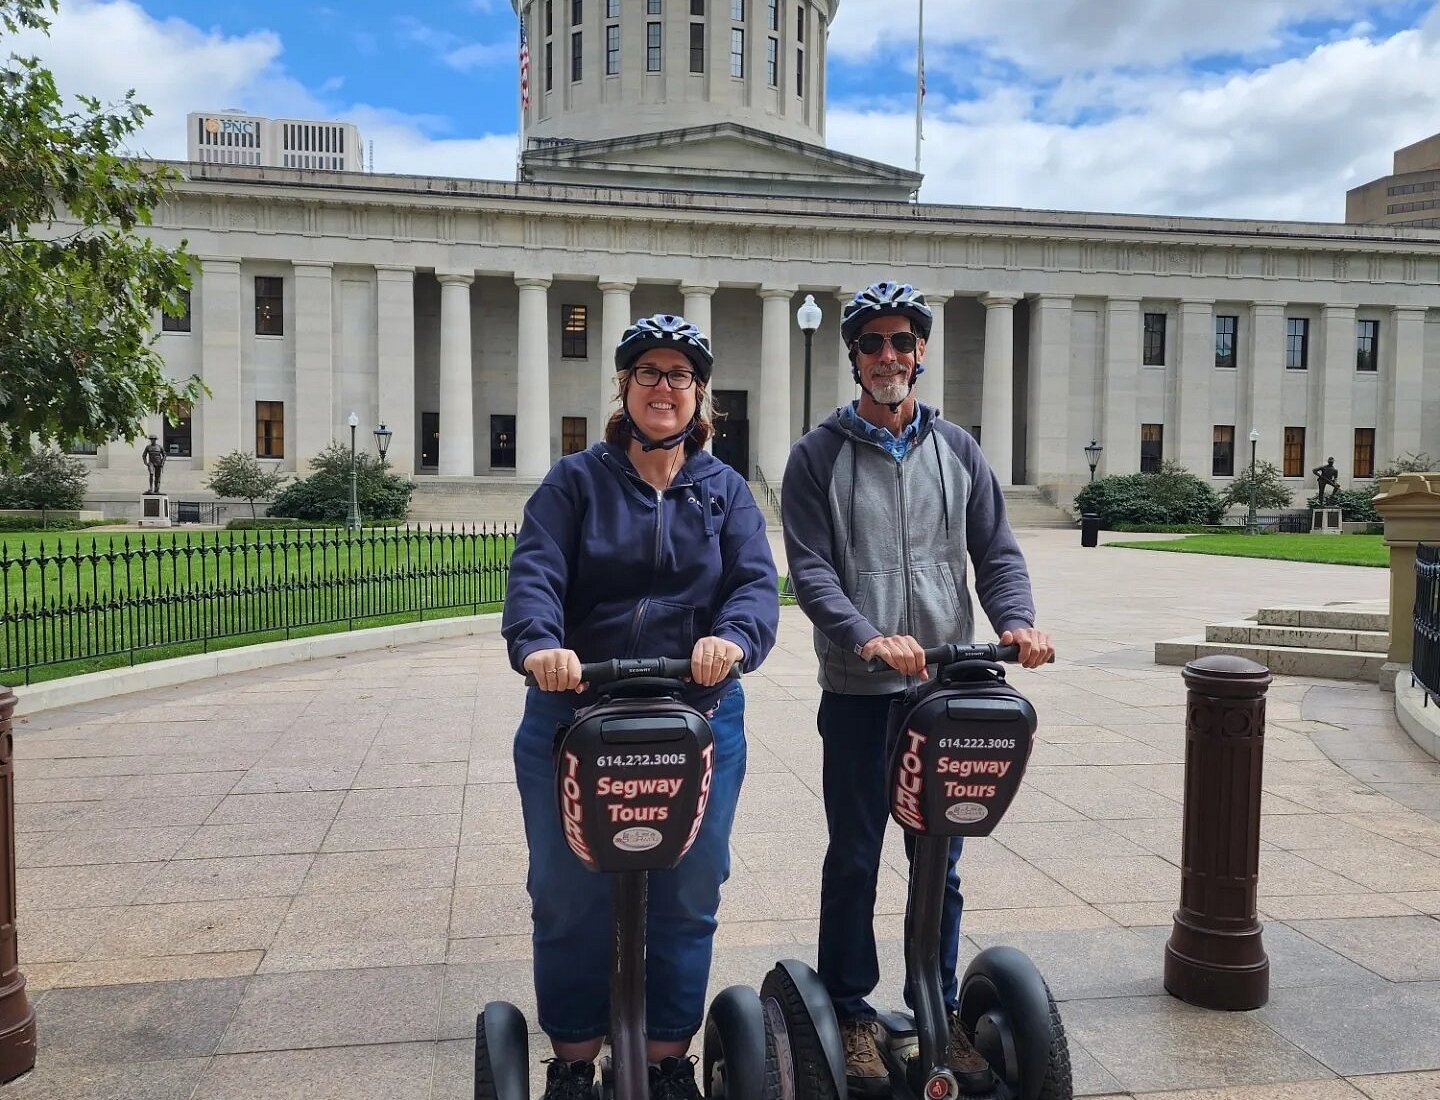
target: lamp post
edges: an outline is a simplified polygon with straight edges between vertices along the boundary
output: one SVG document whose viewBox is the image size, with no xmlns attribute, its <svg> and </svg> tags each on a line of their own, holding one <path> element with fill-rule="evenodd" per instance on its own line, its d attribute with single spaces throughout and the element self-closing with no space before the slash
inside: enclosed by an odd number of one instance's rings
<svg viewBox="0 0 1440 1100">
<path fill-rule="evenodd" d="M 1249 499 L 1246 521 L 1246 534 L 1257 534 L 1257 521 L 1256 498 L 1257 494 L 1256 471 L 1256 449 L 1260 434 L 1258 428 L 1252 427 L 1249 436 L 1251 447 Z"/>
<path fill-rule="evenodd" d="M 382 420 L 374 433 L 382 469 L 385 464 L 386 457 L 393 433 Z"/>
<path fill-rule="evenodd" d="M 350 430 L 351 451 L 350 470 L 350 499 L 346 522 L 346 530 L 351 531 L 360 528 L 361 520 L 358 502 L 356 453 L 356 432 L 359 422 L 357 414 L 352 411 L 347 419 Z"/>
<path fill-rule="evenodd" d="M 1093 482 L 1101 453 L 1103 452 L 1103 445 L 1099 444 L 1093 437 L 1089 444 L 1083 448 L 1089 468 L 1090 474 L 1090 481 Z"/>
<path fill-rule="evenodd" d="M 822 311 L 816 303 L 812 294 L 807 294 L 805 300 L 797 310 L 796 315 L 797 322 L 804 335 L 804 379 L 802 425 L 802 434 L 808 432 L 810 425 L 811 403 L 811 374 L 812 340 L 814 334 L 821 324 L 823 317 Z"/>
</svg>

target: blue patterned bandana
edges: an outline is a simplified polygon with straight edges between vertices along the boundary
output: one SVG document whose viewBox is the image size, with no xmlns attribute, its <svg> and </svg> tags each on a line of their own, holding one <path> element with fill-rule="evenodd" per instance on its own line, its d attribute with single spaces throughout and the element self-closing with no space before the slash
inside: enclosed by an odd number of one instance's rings
<svg viewBox="0 0 1440 1100">
<path fill-rule="evenodd" d="M 920 420 L 918 404 L 909 423 L 897 438 L 886 428 L 877 426 L 864 419 L 858 412 L 858 400 L 845 407 L 841 417 L 858 433 L 888 452 L 898 464 L 917 441 Z"/>
</svg>

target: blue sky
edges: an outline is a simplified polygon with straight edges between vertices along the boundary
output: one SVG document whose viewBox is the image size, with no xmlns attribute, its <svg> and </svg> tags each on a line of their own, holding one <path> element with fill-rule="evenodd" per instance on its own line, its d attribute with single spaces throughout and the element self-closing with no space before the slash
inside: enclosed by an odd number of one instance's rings
<svg viewBox="0 0 1440 1100">
<path fill-rule="evenodd" d="M 1440 129 L 1440 0 L 926 0 L 927 109 L 923 201 L 1317 220 L 1341 220 L 1345 189 L 1388 171 L 1392 150 Z M 51 40 L 19 43 L 46 57 L 66 91 L 113 95 L 132 85 L 157 112 L 143 139 L 155 155 L 182 156 L 185 112 L 234 106 L 259 113 L 344 118 L 360 124 L 382 170 L 508 178 L 513 173 L 516 105 L 516 23 L 508 0 L 432 0 L 403 14 L 380 0 L 274 3 L 266 0 L 64 0 Z M 914 0 L 842 0 L 830 37 L 828 143 L 835 148 L 903 165 L 913 162 Z"/>
</svg>

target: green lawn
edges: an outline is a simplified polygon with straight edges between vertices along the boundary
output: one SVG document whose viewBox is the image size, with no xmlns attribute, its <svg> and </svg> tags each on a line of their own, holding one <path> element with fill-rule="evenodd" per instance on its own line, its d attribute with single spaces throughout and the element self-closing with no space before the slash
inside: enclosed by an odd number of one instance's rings
<svg viewBox="0 0 1440 1100">
<path fill-rule="evenodd" d="M 1152 541 L 1105 542 L 1106 546 L 1173 552 L 1271 559 L 1388 568 L 1389 553 L 1382 536 L 1354 534 L 1338 535 L 1263 533 L 1256 535 L 1234 534 L 1207 534 Z"/>
</svg>

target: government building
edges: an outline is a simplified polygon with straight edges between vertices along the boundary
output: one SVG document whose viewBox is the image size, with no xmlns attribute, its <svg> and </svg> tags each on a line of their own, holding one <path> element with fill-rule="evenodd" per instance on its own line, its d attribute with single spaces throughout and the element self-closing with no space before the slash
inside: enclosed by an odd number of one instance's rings
<svg viewBox="0 0 1440 1100">
<path fill-rule="evenodd" d="M 252 145 L 205 142 L 251 116 L 192 115 L 192 161 L 149 232 L 167 246 L 186 241 L 198 264 L 185 315 L 155 319 L 161 353 L 174 377 L 200 376 L 211 392 L 180 424 L 151 423 L 167 452 L 166 489 L 201 500 L 206 468 L 237 448 L 299 472 L 331 440 L 348 441 L 353 411 L 362 447 L 382 420 L 393 432 L 389 464 L 428 486 L 533 482 L 559 457 L 597 440 L 612 406 L 614 343 L 635 316 L 680 311 L 712 335 L 717 357 L 713 386 L 723 417 L 714 453 L 749 476 L 778 485 L 792 441 L 856 392 L 838 328 L 841 303 L 867 283 L 889 277 L 917 284 L 937 310 L 919 394 L 977 437 L 1004 483 L 1036 487 L 1063 505 L 1090 476 L 1085 446 L 1101 445 L 1097 475 L 1153 470 L 1169 458 L 1222 486 L 1255 455 L 1280 466 L 1302 502 L 1316 467 L 1332 456 L 1346 487 L 1406 451 L 1440 455 L 1440 231 L 1403 225 L 1294 223 L 936 205 L 916 202 L 920 175 L 825 148 L 826 45 L 838 0 L 514 0 L 525 27 L 523 146 L 512 182 L 361 172 L 354 127 L 289 120 L 265 156 L 258 119 Z M 92 492 L 139 491 L 141 442 L 100 447 L 92 458 Z M 824 313 L 807 361 L 795 310 L 810 294 Z M 295 137 L 332 148 L 294 149 Z"/>
</svg>

